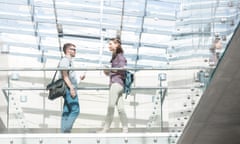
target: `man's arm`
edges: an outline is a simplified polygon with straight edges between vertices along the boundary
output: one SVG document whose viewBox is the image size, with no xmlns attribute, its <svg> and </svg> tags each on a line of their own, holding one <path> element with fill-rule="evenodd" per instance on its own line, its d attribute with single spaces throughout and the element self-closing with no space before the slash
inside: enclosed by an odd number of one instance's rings
<svg viewBox="0 0 240 144">
<path fill-rule="evenodd" d="M 76 91 L 75 93 L 74 87 L 71 82 L 69 78 L 68 71 L 64 70 L 63 72 L 62 70 L 62 75 L 63 79 L 67 85 L 69 87 L 71 96 L 74 97 L 76 96 Z"/>
</svg>

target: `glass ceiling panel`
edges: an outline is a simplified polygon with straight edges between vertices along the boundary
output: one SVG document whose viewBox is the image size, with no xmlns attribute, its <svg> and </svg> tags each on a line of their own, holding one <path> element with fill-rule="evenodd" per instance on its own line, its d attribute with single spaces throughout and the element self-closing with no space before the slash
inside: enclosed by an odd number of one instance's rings
<svg viewBox="0 0 240 144">
<path fill-rule="evenodd" d="M 91 21 L 89 22 L 94 22 L 94 21 L 99 23 L 100 21 L 100 15 L 99 13 L 95 13 L 82 11 L 76 11 L 70 10 L 58 9 L 57 11 L 57 15 L 59 20 L 64 20 L 62 21 L 66 20 L 70 21 L 79 20 L 84 22 L 84 21 L 86 22 Z"/>
<path fill-rule="evenodd" d="M 124 15 L 128 15 L 140 17 L 144 15 L 145 2 L 144 2 L 140 0 L 127 0 L 129 1 L 125 2 L 124 11 Z"/>
<path fill-rule="evenodd" d="M 62 29 L 65 36 L 61 41 L 67 41 L 71 39 L 81 40 L 83 44 L 88 42 L 92 42 L 92 46 L 85 46 L 95 48 L 97 55 L 102 44 L 107 42 L 105 41 L 100 41 L 101 38 L 105 39 L 116 35 L 122 24 L 122 40 L 127 44 L 139 49 L 144 46 L 167 49 L 171 53 L 179 52 L 188 50 L 194 45 L 198 45 L 199 43 L 191 43 L 193 37 L 197 37 L 201 34 L 201 38 L 205 42 L 204 47 L 197 47 L 200 49 L 207 49 L 211 42 L 208 37 L 212 37 L 217 30 L 219 35 L 230 34 L 234 28 L 229 25 L 235 23 L 233 22 L 238 20 L 236 17 L 239 13 L 237 9 L 225 9 L 231 4 L 227 1 L 219 1 L 219 3 L 208 1 L 189 1 L 180 3 L 179 1 L 146 1 L 148 2 L 129 1 L 124 3 L 124 16 L 121 17 L 123 2 L 119 0 L 114 1 L 103 1 L 102 15 L 101 12 L 101 1 L 62 1 L 56 1 L 56 8 L 58 23 L 62 24 Z M 37 37 L 32 43 L 26 44 L 30 46 L 39 45 L 43 49 L 51 48 L 58 51 L 57 29 L 56 28 L 53 4 L 51 1 L 45 1 L 37 0 L 35 1 L 27 1 L 11 2 L 2 1 L 7 8 L 1 8 L 3 13 L 3 11 L 11 10 L 7 12 L 11 14 L 10 18 L 8 14 L 0 15 L 0 19 L 2 32 L 13 33 L 19 32 L 26 35 L 38 36 Z M 173 50 L 171 47 L 174 43 L 181 39 L 189 39 L 188 43 L 184 45 L 180 44 L 175 45 Z M 18 27 L 14 27 L 15 22 L 14 19 L 20 19 Z M 16 18 L 13 14 L 20 13 L 21 15 Z M 148 58 L 149 55 L 142 53 L 143 57 Z M 215 21 L 214 28 L 210 24 L 214 20 Z M 8 21 L 5 20 L 5 16 L 12 19 Z M 239 2 L 234 0 L 233 4 L 237 4 Z M 165 17 L 173 17 L 170 19 L 165 19 Z M 140 56 L 140 51 L 135 53 Z M 51 40 L 50 36 L 57 40 Z M 9 41 L 13 43 L 14 39 Z M 124 21 L 120 21 L 122 17 Z M 56 45 L 56 48 L 52 48 Z M 27 19 L 24 18 L 26 15 Z"/>
<path fill-rule="evenodd" d="M 174 3 L 168 2 L 156 1 L 151 0 L 147 1 L 147 10 L 149 13 L 147 14 L 152 15 L 159 15 L 166 14 L 164 15 L 174 16 L 175 18 L 176 13 L 179 9 L 179 7 L 180 3 Z"/>
<path fill-rule="evenodd" d="M 14 1 L 16 0 L 11 1 L 5 0 L 0 0 L 1 3 L 16 4 L 28 4 L 28 1 L 30 0 L 22 0 Z"/>
<path fill-rule="evenodd" d="M 16 5 L 4 3 L 1 3 L 1 8 L 0 6 L 1 13 L 5 13 L 11 15 L 15 15 L 16 13 L 20 16 L 30 15 L 29 14 L 29 9 L 27 5 L 20 5 L 16 4 Z"/>
<path fill-rule="evenodd" d="M 37 0 L 30 0 L 30 4 L 33 6 L 40 7 L 50 8 L 53 8 L 53 1 L 49 1 Z"/>
<path fill-rule="evenodd" d="M 122 40 L 126 42 L 133 42 L 133 44 L 136 43 L 134 44 L 138 43 L 139 35 L 138 35 L 134 32 L 128 31 L 124 31 L 120 34 L 122 34 Z"/>
<path fill-rule="evenodd" d="M 83 27 L 77 26 L 73 26 L 65 25 L 63 28 L 64 34 L 67 35 L 72 35 L 77 37 L 78 36 L 82 36 L 86 35 L 84 36 L 100 37 L 100 32 L 99 28 Z"/>
<path fill-rule="evenodd" d="M 144 20 L 144 25 L 147 27 L 155 27 L 159 28 L 158 27 L 162 29 L 165 29 L 170 28 L 170 31 L 175 25 L 175 21 L 161 20 L 162 19 L 155 17 L 156 18 L 152 18 L 146 17 Z"/>
<path fill-rule="evenodd" d="M 164 45 L 163 44 L 169 45 L 168 44 L 171 39 L 171 36 L 162 35 L 156 34 L 142 33 L 142 37 L 141 42 L 143 43 L 156 44 L 154 45 L 160 44 Z"/>
<path fill-rule="evenodd" d="M 137 32 L 139 32 L 141 27 L 142 19 L 141 17 L 125 16 L 123 16 L 123 30 Z"/>
<path fill-rule="evenodd" d="M 49 7 L 45 8 L 47 7 L 34 7 L 34 10 L 33 15 L 34 19 L 36 22 L 47 23 L 55 23 L 55 20 L 54 11 L 51 7 L 47 8 Z"/>
<path fill-rule="evenodd" d="M 54 23 L 36 23 L 36 30 L 38 33 L 38 35 L 44 37 L 44 36 L 48 37 L 46 36 L 51 36 L 57 38 L 57 33 L 56 24 Z"/>
</svg>

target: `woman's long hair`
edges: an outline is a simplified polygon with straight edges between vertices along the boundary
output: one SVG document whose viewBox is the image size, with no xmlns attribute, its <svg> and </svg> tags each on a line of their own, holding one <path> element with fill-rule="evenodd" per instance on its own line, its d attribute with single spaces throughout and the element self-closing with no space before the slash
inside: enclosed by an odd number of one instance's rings
<svg viewBox="0 0 240 144">
<path fill-rule="evenodd" d="M 116 51 L 116 53 L 112 54 L 112 58 L 110 62 L 114 61 L 112 60 L 118 55 L 116 54 L 123 53 L 124 53 L 123 48 L 122 48 L 120 39 L 116 38 L 112 38 L 108 40 L 111 41 L 115 43 L 116 44 L 118 44 Z"/>
</svg>

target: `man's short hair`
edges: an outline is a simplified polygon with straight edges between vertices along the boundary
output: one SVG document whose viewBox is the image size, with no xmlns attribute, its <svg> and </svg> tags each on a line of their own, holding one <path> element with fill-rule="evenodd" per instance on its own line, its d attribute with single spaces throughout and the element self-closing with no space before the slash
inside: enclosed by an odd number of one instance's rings
<svg viewBox="0 0 240 144">
<path fill-rule="evenodd" d="M 65 43 L 63 46 L 63 51 L 65 55 L 66 53 L 66 49 L 72 46 L 75 47 L 76 47 L 74 44 L 70 43 Z"/>
</svg>

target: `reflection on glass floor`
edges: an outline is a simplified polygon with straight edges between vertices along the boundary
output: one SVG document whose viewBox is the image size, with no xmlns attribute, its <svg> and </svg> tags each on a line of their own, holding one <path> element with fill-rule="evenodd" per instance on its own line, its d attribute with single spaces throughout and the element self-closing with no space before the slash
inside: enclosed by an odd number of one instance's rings
<svg viewBox="0 0 240 144">
<path fill-rule="evenodd" d="M 125 133 L 127 134 L 121 133 L 110 133 L 106 134 L 1 134 L 0 137 L 0 143 L 3 144 L 170 144 L 169 138 L 169 134 L 167 133 Z"/>
</svg>

